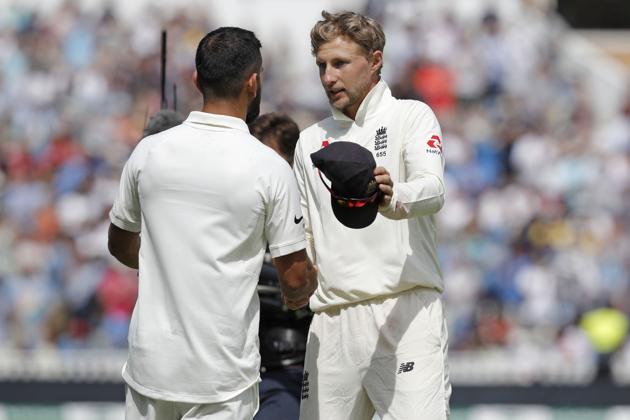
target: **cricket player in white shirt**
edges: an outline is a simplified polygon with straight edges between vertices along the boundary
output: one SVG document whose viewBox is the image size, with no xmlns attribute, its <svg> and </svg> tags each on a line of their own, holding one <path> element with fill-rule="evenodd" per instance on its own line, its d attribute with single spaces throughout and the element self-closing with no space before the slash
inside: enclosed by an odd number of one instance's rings
<svg viewBox="0 0 630 420">
<path fill-rule="evenodd" d="M 442 134 L 437 119 L 427 105 L 419 101 L 394 99 L 387 85 L 380 77 L 385 37 L 380 25 L 372 19 L 350 12 L 334 14 L 323 12 L 323 20 L 316 23 L 311 32 L 312 48 L 322 85 L 329 100 L 332 116 L 312 125 L 301 133 L 294 157 L 294 169 L 298 182 L 310 256 L 317 266 L 319 286 L 310 300 L 310 307 L 315 313 L 309 332 L 301 399 L 300 420 L 370 420 L 376 412 L 384 420 L 426 419 L 437 420 L 448 418 L 451 389 L 447 365 L 447 333 L 441 297 L 443 282 L 436 249 L 436 229 L 434 215 L 444 204 Z"/>
<path fill-rule="evenodd" d="M 221 28 L 207 34 L 199 44 L 196 56 L 196 71 L 193 78 L 204 99 L 202 112 L 195 111 L 180 125 L 145 138 L 137 146 L 123 169 L 119 192 L 110 214 L 109 248 L 111 253 L 126 266 L 139 269 L 139 293 L 129 330 L 129 357 L 123 369 L 123 377 L 127 385 L 126 420 L 167 420 L 186 419 L 251 420 L 259 406 L 258 388 L 260 364 L 258 341 L 259 303 L 256 288 L 267 243 L 279 274 L 284 303 L 294 309 L 305 306 L 316 285 L 316 272 L 307 260 L 298 189 L 289 165 L 272 150 L 250 135 L 246 122 L 254 119 L 259 113 L 262 62 L 259 41 L 252 32 L 237 28 Z"/>
</svg>

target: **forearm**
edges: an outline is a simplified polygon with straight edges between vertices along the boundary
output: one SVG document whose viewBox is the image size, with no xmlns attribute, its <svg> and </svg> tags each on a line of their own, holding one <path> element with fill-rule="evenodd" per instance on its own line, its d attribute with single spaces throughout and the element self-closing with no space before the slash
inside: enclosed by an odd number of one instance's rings
<svg viewBox="0 0 630 420">
<path fill-rule="evenodd" d="M 442 207 L 444 203 L 444 195 L 445 191 L 443 183 L 435 175 L 427 174 L 407 182 L 394 184 L 394 193 L 390 204 L 386 207 L 379 208 L 379 212 L 385 217 L 395 220 L 405 219 L 431 215 L 437 213 Z"/>
<path fill-rule="evenodd" d="M 307 259 L 304 263 L 294 263 L 286 273 L 284 279 L 286 281 L 281 281 L 281 287 L 283 295 L 289 300 L 295 301 L 304 299 L 310 297 L 310 296 L 316 287 L 316 280 L 310 273 L 313 269 L 311 262 Z"/>
<path fill-rule="evenodd" d="M 134 269 L 138 269 L 139 265 L 140 234 L 123 230 L 112 224 L 110 224 L 108 236 L 108 247 L 110 254 L 116 258 L 120 262 L 126 266 Z"/>
<path fill-rule="evenodd" d="M 305 251 L 303 250 L 282 257 L 274 258 L 274 264 L 278 270 L 279 278 L 284 302 L 292 309 L 297 309 L 306 305 L 310 297 L 317 287 L 317 271 L 308 258 Z"/>
<path fill-rule="evenodd" d="M 139 240 L 137 245 L 129 245 L 126 249 L 117 250 L 113 253 L 110 249 L 110 252 L 119 262 L 130 268 L 137 269 L 139 268 Z"/>
</svg>

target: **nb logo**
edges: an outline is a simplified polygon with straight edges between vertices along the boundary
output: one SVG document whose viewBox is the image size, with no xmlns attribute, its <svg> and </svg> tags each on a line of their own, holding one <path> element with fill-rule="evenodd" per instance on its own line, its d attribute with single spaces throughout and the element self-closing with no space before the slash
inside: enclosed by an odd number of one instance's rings
<svg viewBox="0 0 630 420">
<path fill-rule="evenodd" d="M 303 375 L 301 391 L 301 400 L 304 400 L 309 398 L 309 373 L 308 371 L 304 371 Z"/>
<path fill-rule="evenodd" d="M 402 363 L 399 368 L 398 373 L 399 374 L 413 370 L 414 366 L 414 362 L 409 362 L 405 363 Z"/>
</svg>

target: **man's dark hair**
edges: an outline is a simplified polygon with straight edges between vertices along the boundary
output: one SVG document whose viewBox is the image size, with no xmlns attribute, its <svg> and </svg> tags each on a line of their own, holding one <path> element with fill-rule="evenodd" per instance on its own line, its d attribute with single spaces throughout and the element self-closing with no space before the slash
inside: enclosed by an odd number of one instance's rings
<svg viewBox="0 0 630 420">
<path fill-rule="evenodd" d="M 262 65 L 262 59 L 260 51 L 261 44 L 253 32 L 235 27 L 222 27 L 207 34 L 200 42 L 197 49 L 195 60 L 199 87 L 206 101 L 213 98 L 235 98 L 240 92 L 244 81 L 254 72 L 260 72 Z"/>
<path fill-rule="evenodd" d="M 285 114 L 279 113 L 268 113 L 262 115 L 249 125 L 251 134 L 267 145 L 275 149 L 287 161 L 292 165 L 295 148 L 300 134 L 299 126 L 290 117 Z"/>
</svg>

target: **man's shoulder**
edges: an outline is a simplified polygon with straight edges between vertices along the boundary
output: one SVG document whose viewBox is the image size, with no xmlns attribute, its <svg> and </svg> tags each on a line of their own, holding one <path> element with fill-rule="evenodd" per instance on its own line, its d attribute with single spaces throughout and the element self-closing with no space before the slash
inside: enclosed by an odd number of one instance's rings
<svg viewBox="0 0 630 420">
<path fill-rule="evenodd" d="M 313 148 L 320 149 L 322 141 L 326 140 L 330 133 L 336 131 L 338 124 L 331 115 L 330 117 L 321 120 L 313 124 L 301 131 L 298 143 L 302 149 L 311 149 Z"/>
<path fill-rule="evenodd" d="M 253 153 L 259 160 L 264 161 L 266 165 L 271 165 L 274 167 L 284 167 L 289 165 L 275 150 L 259 141 L 256 137 L 252 136 L 249 142 L 247 142 L 250 147 Z"/>
<path fill-rule="evenodd" d="M 164 132 L 160 132 L 158 133 L 152 134 L 142 138 L 134 147 L 128 160 L 144 160 L 144 157 L 148 154 L 151 149 L 153 149 L 163 142 L 164 138 Z"/>
<path fill-rule="evenodd" d="M 153 134 L 147 136 L 141 139 L 135 149 L 150 149 L 158 146 L 165 141 L 171 138 L 181 136 L 182 132 L 187 130 L 186 126 L 182 124 L 175 126 Z"/>
<path fill-rule="evenodd" d="M 413 99 L 402 99 L 394 98 L 396 104 L 398 108 L 397 113 L 403 112 L 406 113 L 420 113 L 420 114 L 429 112 L 432 113 L 431 107 L 425 103 L 419 100 Z"/>
<path fill-rule="evenodd" d="M 281 157 L 278 153 L 268 146 L 259 141 L 257 138 L 252 135 L 246 142 L 249 149 L 246 157 L 243 149 L 242 157 L 248 161 L 255 162 L 254 168 L 265 168 L 264 172 L 265 176 L 261 177 L 262 181 L 267 181 L 271 180 L 270 176 L 275 179 L 279 178 L 294 177 L 290 166 L 286 160 Z"/>
<path fill-rule="evenodd" d="M 314 123 L 301 131 L 300 136 L 310 136 L 315 135 L 328 130 L 336 125 L 336 122 L 332 116 L 323 119 L 319 121 Z"/>
<path fill-rule="evenodd" d="M 421 101 L 413 99 L 395 99 L 395 106 L 391 113 L 401 127 L 414 127 L 418 124 L 427 124 L 432 126 L 437 123 L 437 117 L 429 105 Z"/>
</svg>

